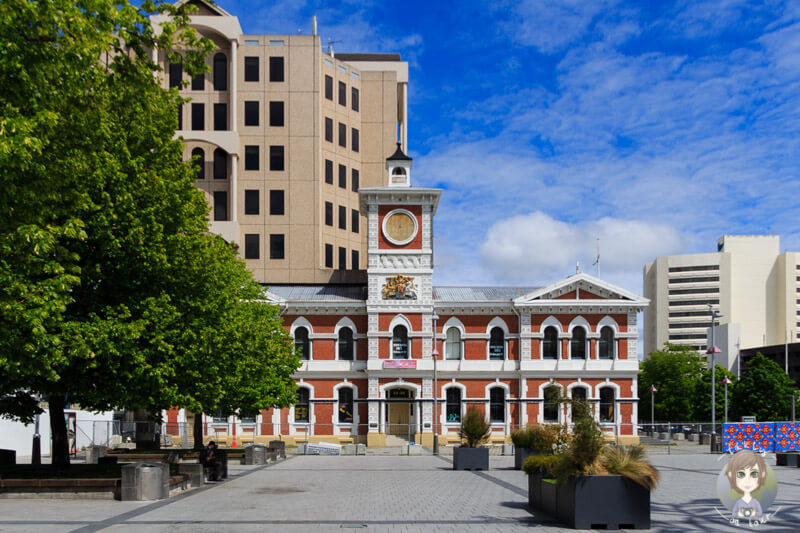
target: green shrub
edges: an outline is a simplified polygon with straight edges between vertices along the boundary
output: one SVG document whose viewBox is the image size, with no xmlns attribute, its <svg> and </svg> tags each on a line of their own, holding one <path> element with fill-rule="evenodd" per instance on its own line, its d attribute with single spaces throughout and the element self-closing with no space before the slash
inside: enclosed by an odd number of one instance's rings
<svg viewBox="0 0 800 533">
<path fill-rule="evenodd" d="M 488 440 L 492 426 L 485 420 L 484 415 L 476 406 L 470 406 L 462 418 L 459 435 L 462 440 L 462 446 L 472 448 L 476 448 Z"/>
<path fill-rule="evenodd" d="M 511 438 L 514 445 L 518 448 L 522 448 L 545 453 L 553 453 L 562 446 L 568 442 L 569 438 L 567 427 L 554 424 L 541 424 L 539 425 L 531 425 L 513 430 L 511 434 Z"/>
<path fill-rule="evenodd" d="M 531 475 L 542 472 L 545 476 L 552 477 L 552 468 L 559 459 L 557 455 L 550 454 L 552 455 L 533 455 L 528 457 L 523 464 L 523 469 L 526 474 Z"/>
</svg>

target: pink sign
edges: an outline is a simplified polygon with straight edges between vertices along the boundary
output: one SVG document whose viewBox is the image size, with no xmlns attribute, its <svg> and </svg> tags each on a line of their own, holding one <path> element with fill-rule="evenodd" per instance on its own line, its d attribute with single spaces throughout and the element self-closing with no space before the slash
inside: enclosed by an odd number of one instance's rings
<svg viewBox="0 0 800 533">
<path fill-rule="evenodd" d="M 385 360 L 383 364 L 383 369 L 391 368 L 416 369 L 416 360 Z"/>
</svg>

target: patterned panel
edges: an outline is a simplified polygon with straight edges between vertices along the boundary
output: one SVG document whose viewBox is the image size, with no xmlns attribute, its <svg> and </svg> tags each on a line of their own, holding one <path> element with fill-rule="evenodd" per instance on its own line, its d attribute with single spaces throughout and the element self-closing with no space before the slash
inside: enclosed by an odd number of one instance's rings
<svg viewBox="0 0 800 533">
<path fill-rule="evenodd" d="M 784 422 L 775 423 L 775 452 L 795 452 L 800 451 L 800 423 Z"/>
<path fill-rule="evenodd" d="M 724 451 L 728 453 L 733 453 L 740 450 L 746 449 L 758 452 L 767 451 L 771 452 L 775 450 L 775 423 L 730 423 L 724 424 L 723 433 L 723 443 Z"/>
</svg>

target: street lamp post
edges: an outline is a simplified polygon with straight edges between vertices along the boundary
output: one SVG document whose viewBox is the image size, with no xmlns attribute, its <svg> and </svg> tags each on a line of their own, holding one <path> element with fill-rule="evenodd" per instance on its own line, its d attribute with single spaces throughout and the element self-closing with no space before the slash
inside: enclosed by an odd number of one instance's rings
<svg viewBox="0 0 800 533">
<path fill-rule="evenodd" d="M 38 413 L 35 415 L 34 432 L 32 446 L 32 454 L 31 465 L 41 465 L 41 447 L 40 424 L 40 416 Z M 41 403 L 41 396 L 37 394 L 36 396 L 37 404 Z"/>
<path fill-rule="evenodd" d="M 710 315 L 711 313 L 711 344 L 706 353 L 711 355 L 711 368 L 712 372 L 711 381 L 711 410 L 712 436 L 716 434 L 716 428 L 715 424 L 716 420 L 715 387 L 716 387 L 715 372 L 715 355 L 721 351 L 715 346 L 715 327 L 716 319 L 725 316 L 721 313 L 713 309 L 712 304 L 708 304 Z"/>
<path fill-rule="evenodd" d="M 434 373 L 433 378 L 433 428 L 434 432 L 433 437 L 433 455 L 439 455 L 438 428 L 438 384 L 437 361 L 439 354 L 437 347 L 437 322 L 439 318 L 435 312 L 432 317 L 433 323 L 433 348 L 432 352 L 433 362 L 433 369 Z"/>
<path fill-rule="evenodd" d="M 654 435 L 655 432 L 654 427 L 654 393 L 658 391 L 658 389 L 653 385 L 651 385 L 650 389 L 649 389 L 651 393 L 651 431 Z"/>
<path fill-rule="evenodd" d="M 728 385 L 732 384 L 732 380 L 731 382 L 726 376 L 723 380 L 725 395 L 725 403 L 724 418 L 726 424 L 728 421 Z"/>
</svg>

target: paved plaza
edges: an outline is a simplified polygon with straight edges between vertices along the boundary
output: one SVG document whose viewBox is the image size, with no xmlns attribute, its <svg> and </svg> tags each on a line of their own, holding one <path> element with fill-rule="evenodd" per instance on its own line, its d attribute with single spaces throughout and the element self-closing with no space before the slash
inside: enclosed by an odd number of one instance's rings
<svg viewBox="0 0 800 533">
<path fill-rule="evenodd" d="M 73 500 L 0 500 L 0 531 L 75 532 L 112 531 L 136 532 L 145 531 L 194 532 L 238 531 L 339 531 L 347 529 L 374 531 L 526 531 L 533 528 L 543 532 L 566 531 L 550 517 L 530 512 L 527 507 L 527 479 L 524 473 L 512 470 L 513 457 L 492 457 L 492 470 L 485 472 L 453 472 L 449 458 L 384 456 L 297 456 L 267 467 L 231 466 L 231 479 L 158 502 L 128 502 Z M 661 485 L 652 495 L 653 531 L 739 531 L 743 528 L 729 526 L 714 508 L 721 508 L 714 491 L 716 477 L 726 460 L 710 453 L 680 453 L 651 456 L 662 473 Z M 778 511 L 769 523 L 753 529 L 769 531 L 800 531 L 800 469 L 775 468 L 779 483 L 778 499 L 769 512 Z"/>
</svg>

